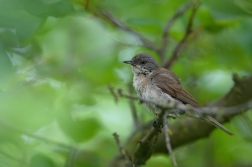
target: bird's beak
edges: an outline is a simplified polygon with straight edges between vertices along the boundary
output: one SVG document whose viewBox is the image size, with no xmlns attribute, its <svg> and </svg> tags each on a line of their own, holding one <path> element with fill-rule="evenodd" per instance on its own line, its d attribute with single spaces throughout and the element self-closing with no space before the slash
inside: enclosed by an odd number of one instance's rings
<svg viewBox="0 0 252 167">
<path fill-rule="evenodd" d="M 122 63 L 133 65 L 133 61 L 131 60 L 127 61 L 125 61 Z"/>
</svg>

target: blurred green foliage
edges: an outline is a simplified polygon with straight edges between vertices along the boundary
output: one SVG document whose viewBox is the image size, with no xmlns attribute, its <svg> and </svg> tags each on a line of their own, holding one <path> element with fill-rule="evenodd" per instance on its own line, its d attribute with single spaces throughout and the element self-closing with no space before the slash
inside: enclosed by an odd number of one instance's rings
<svg viewBox="0 0 252 167">
<path fill-rule="evenodd" d="M 141 42 L 132 35 L 112 26 L 104 19 L 97 17 L 97 7 L 101 7 L 114 14 L 117 18 L 155 43 L 160 45 L 162 32 L 168 18 L 186 1 L 180 0 L 119 1 L 61 0 L 0 0 L 0 132 L 0 167 L 13 166 L 47 167 L 66 166 L 87 167 L 105 166 L 117 152 L 117 147 L 111 134 L 116 131 L 121 137 L 122 142 L 126 140 L 132 129 L 133 125 L 126 100 L 121 100 L 116 106 L 107 88 L 108 83 L 126 90 L 132 76 L 130 68 L 122 64 L 122 60 L 128 60 L 138 52 L 148 52 L 158 59 L 157 55 L 141 46 Z M 252 68 L 252 21 L 251 12 L 252 4 L 249 0 L 233 1 L 203 0 L 194 20 L 194 33 L 189 39 L 189 44 L 171 70 L 178 74 L 187 90 L 193 94 L 200 103 L 204 104 L 225 94 L 232 86 L 231 74 L 236 72 L 242 76 L 251 74 Z M 252 165 L 251 157 L 252 153 L 249 143 L 252 139 L 251 131 L 241 118 L 237 117 L 228 127 L 238 134 L 230 139 L 217 130 L 206 140 L 201 140 L 175 151 L 180 166 L 229 166 Z M 167 53 L 171 53 L 172 49 L 183 35 L 190 15 L 190 10 L 175 22 L 170 32 L 170 41 Z M 164 166 L 171 165 L 170 159 L 166 156 L 153 156 L 145 166 Z M 139 115 L 143 121 L 154 118 L 143 107 L 138 106 Z M 247 117 L 252 117 L 248 112 Z"/>
</svg>

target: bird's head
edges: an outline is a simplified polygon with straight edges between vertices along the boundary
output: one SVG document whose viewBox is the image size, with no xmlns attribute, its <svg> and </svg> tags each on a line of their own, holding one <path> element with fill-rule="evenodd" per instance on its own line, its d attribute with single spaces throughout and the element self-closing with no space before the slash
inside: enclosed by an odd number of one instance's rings
<svg viewBox="0 0 252 167">
<path fill-rule="evenodd" d="M 124 63 L 132 65 L 133 72 L 136 74 L 142 74 L 147 75 L 151 73 L 155 70 L 158 69 L 158 65 L 154 58 L 151 56 L 145 53 L 140 53 L 133 57 L 132 59 L 128 61 L 124 61 Z"/>
</svg>

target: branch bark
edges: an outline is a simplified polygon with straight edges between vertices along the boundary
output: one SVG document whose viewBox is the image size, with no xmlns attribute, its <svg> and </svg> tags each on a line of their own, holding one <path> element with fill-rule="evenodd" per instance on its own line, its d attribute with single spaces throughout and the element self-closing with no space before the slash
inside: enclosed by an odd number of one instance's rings
<svg viewBox="0 0 252 167">
<path fill-rule="evenodd" d="M 174 49 L 172 54 L 170 58 L 167 63 L 163 65 L 164 67 L 165 68 L 170 69 L 172 65 L 178 58 L 180 53 L 185 46 L 186 44 L 187 39 L 192 32 L 192 27 L 193 21 L 196 11 L 197 10 L 200 3 L 198 2 L 196 2 L 193 7 L 192 12 L 189 19 L 186 29 L 185 33 L 183 37 L 179 42 Z"/>
<path fill-rule="evenodd" d="M 101 8 L 99 8 L 99 10 L 102 16 L 115 26 L 120 29 L 130 33 L 137 37 L 143 44 L 145 47 L 151 50 L 158 52 L 158 47 L 153 43 L 136 31 L 132 29 L 123 23 L 121 22 L 111 13 Z"/>
<path fill-rule="evenodd" d="M 193 4 L 191 1 L 186 3 L 176 11 L 174 15 L 170 18 L 169 19 L 167 22 L 163 32 L 162 39 L 162 45 L 159 52 L 160 52 L 160 56 L 161 62 L 165 62 L 165 57 L 166 49 L 168 45 L 169 32 L 175 20 L 179 17 L 184 14 L 184 12 Z"/>
</svg>

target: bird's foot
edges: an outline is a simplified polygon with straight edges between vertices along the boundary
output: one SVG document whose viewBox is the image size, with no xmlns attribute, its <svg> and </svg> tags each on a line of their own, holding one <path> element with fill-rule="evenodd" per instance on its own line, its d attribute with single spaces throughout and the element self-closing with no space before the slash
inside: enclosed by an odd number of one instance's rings
<svg viewBox="0 0 252 167">
<path fill-rule="evenodd" d="M 184 111 L 173 111 L 171 112 L 167 115 L 168 118 L 172 118 L 175 119 L 181 117 L 179 116 L 185 113 Z"/>
<path fill-rule="evenodd" d="M 161 133 L 161 129 L 163 128 L 163 123 L 161 122 L 157 119 L 153 122 L 153 127 L 157 130 L 159 130 L 157 131 Z"/>
<path fill-rule="evenodd" d="M 177 114 L 168 114 L 167 117 L 170 118 L 175 119 L 180 116 Z"/>
</svg>

